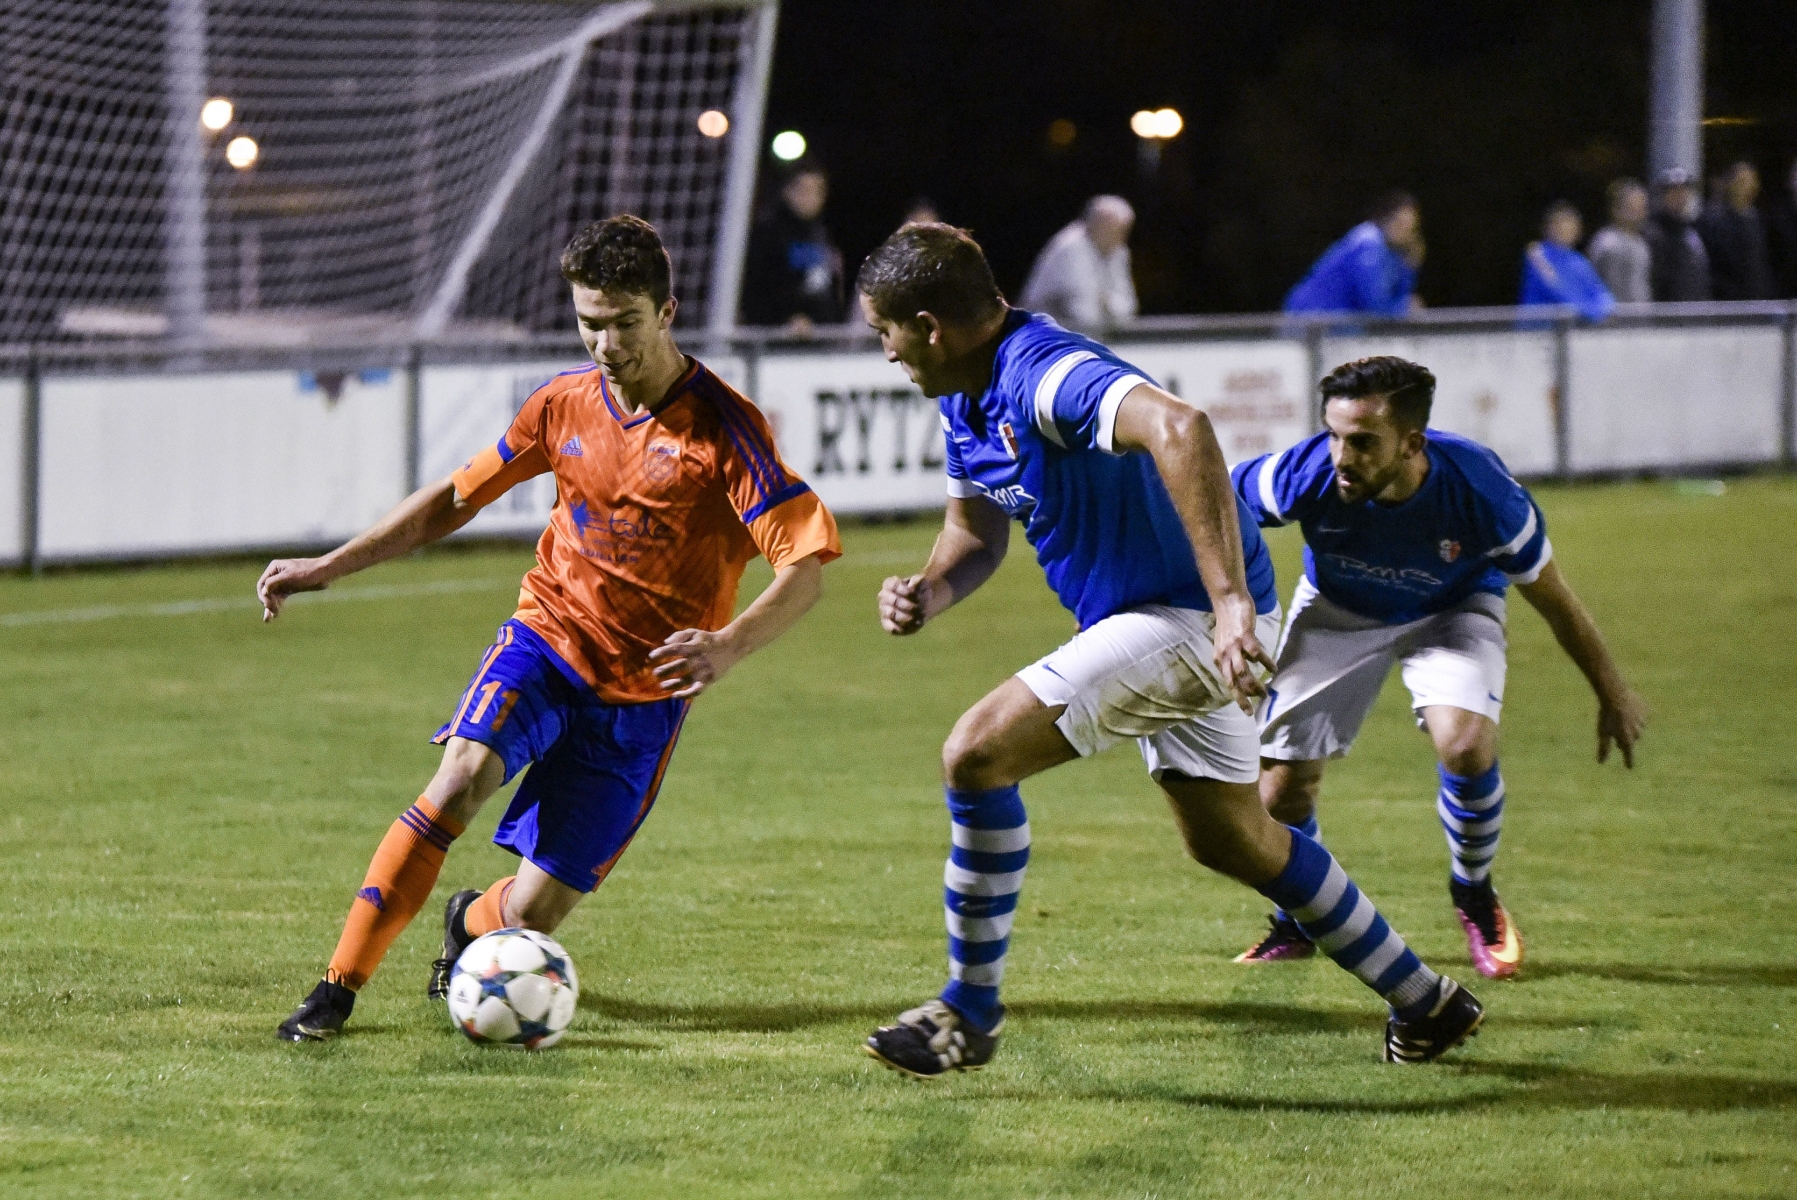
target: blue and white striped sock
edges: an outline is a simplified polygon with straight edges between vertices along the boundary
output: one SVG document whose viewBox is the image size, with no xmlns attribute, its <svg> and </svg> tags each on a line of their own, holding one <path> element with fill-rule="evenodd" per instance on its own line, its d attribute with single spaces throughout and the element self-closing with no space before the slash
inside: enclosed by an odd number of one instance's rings
<svg viewBox="0 0 1797 1200">
<path fill-rule="evenodd" d="M 1303 834 L 1320 845 L 1320 826 L 1318 818 L 1313 808 L 1311 815 L 1304 821 L 1298 824 L 1287 826 Z M 1275 920 L 1286 919 L 1290 915 L 1282 908 L 1276 908 L 1274 915 Z"/>
<path fill-rule="evenodd" d="M 1030 839 L 1026 813 L 1017 785 L 981 791 L 946 789 L 946 800 L 952 819 L 952 852 L 945 869 L 945 910 L 951 978 L 940 997 L 973 1025 L 988 1032 L 1000 1023 L 1004 1010 L 998 998 L 1009 936 L 1029 854 Z"/>
<path fill-rule="evenodd" d="M 1494 762 L 1489 770 L 1477 776 L 1460 776 L 1438 766 L 1441 787 L 1438 796 L 1438 813 L 1448 842 L 1454 879 L 1463 884 L 1475 884 L 1487 880 L 1499 847 L 1505 791 L 1498 764 Z"/>
<path fill-rule="evenodd" d="M 1278 877 L 1258 890 L 1294 917 L 1304 931 L 1332 959 L 1382 996 L 1402 1018 L 1425 1011 L 1436 999 L 1440 976 L 1424 965 L 1373 906 L 1324 847 L 1297 830 L 1291 830 L 1291 859 Z"/>
</svg>

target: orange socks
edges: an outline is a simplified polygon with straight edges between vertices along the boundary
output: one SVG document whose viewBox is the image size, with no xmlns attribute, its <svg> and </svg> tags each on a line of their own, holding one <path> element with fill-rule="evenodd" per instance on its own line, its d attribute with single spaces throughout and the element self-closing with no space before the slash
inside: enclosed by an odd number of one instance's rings
<svg viewBox="0 0 1797 1200">
<path fill-rule="evenodd" d="M 511 876 L 495 881 L 466 910 L 464 916 L 464 926 L 470 938 L 476 938 L 505 927 L 504 904 L 517 877 Z"/>
<path fill-rule="evenodd" d="M 463 827 L 442 817 L 435 805 L 421 796 L 390 828 L 377 849 L 354 901 L 325 978 L 357 991 L 382 960 L 394 940 L 427 901 L 436 882 L 450 843 L 463 832 Z"/>
</svg>

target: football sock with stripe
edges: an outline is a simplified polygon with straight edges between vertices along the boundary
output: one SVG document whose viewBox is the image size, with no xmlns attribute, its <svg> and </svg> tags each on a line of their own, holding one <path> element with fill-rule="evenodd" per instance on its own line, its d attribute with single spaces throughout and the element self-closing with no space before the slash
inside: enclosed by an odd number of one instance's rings
<svg viewBox="0 0 1797 1200">
<path fill-rule="evenodd" d="M 1440 976 L 1424 965 L 1349 878 L 1326 848 L 1297 830 L 1291 830 L 1291 857 L 1280 875 L 1258 890 L 1294 917 L 1307 935 L 1342 968 L 1347 969 L 1383 997 L 1402 1019 L 1426 1012 L 1437 998 Z"/>
<path fill-rule="evenodd" d="M 1438 813 L 1449 847 L 1453 878 L 1461 884 L 1480 884 L 1488 879 L 1492 863 L 1497 854 L 1501 831 L 1505 791 L 1498 764 L 1494 762 L 1488 771 L 1475 776 L 1458 775 L 1438 766 L 1441 785 L 1438 795 Z"/>
<path fill-rule="evenodd" d="M 945 906 L 951 978 L 940 997 L 974 1026 L 988 1033 L 1000 1023 L 1004 1009 L 998 997 L 1009 936 L 1029 854 L 1029 826 L 1017 785 L 980 791 L 946 788 L 946 800 L 951 816 L 952 850 L 945 868 Z"/>
<path fill-rule="evenodd" d="M 324 979 L 357 990 L 368 980 L 395 939 L 427 901 L 436 882 L 450 843 L 463 832 L 463 826 L 442 816 L 436 806 L 422 796 L 390 828 L 374 854 L 361 888 L 357 893 Z"/>
<path fill-rule="evenodd" d="M 504 914 L 504 906 L 517 876 L 510 876 L 496 881 L 485 890 L 480 897 L 466 908 L 463 917 L 465 931 L 471 940 L 508 926 Z"/>
<path fill-rule="evenodd" d="M 1287 827 L 1297 830 L 1320 845 L 1320 824 L 1314 809 L 1305 821 Z M 1274 915 L 1275 919 L 1281 919 L 1289 917 L 1288 913 L 1282 908 L 1276 908 Z"/>
</svg>

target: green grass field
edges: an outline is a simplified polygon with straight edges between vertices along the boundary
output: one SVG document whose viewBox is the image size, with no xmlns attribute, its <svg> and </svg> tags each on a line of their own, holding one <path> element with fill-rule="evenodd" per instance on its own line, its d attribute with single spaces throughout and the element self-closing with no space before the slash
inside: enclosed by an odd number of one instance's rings
<svg viewBox="0 0 1797 1200">
<path fill-rule="evenodd" d="M 563 1047 L 533 1056 L 470 1046 L 421 995 L 440 907 L 402 937 L 338 1043 L 295 1048 L 272 1032 L 318 977 L 373 846 L 434 769 L 428 743 L 511 604 L 527 551 L 447 551 L 387 566 L 261 627 L 247 601 L 259 563 L 87 572 L 0 581 L 2 916 L 0 1006 L 0 1196 L 1282 1197 L 1797 1196 L 1797 816 L 1791 698 L 1797 675 L 1797 479 L 1738 480 L 1719 498 L 1658 484 L 1540 490 L 1560 559 L 1656 714 L 1635 772 L 1594 764 L 1590 693 L 1526 605 L 1515 608 L 1504 760 L 1511 801 L 1497 877 L 1531 950 L 1518 981 L 1476 986 L 1491 1013 L 1483 1036 L 1436 1067 L 1402 1069 L 1378 1062 L 1382 1006 L 1328 961 L 1245 969 L 1228 960 L 1261 930 L 1261 898 L 1190 863 L 1132 749 L 1063 768 L 1025 786 L 1036 841 L 1007 980 L 1012 1018 L 1000 1057 L 985 1073 L 922 1085 L 881 1070 L 856 1049 L 868 1028 L 935 992 L 944 973 L 939 890 L 946 832 L 936 768 L 939 743 L 963 707 L 1072 629 L 1023 553 L 981 594 L 909 642 L 880 635 L 872 615 L 878 580 L 922 559 L 931 524 L 849 529 L 824 602 L 788 639 L 742 667 L 695 709 L 657 810 L 608 882 L 562 929 L 586 989 Z M 1447 897 L 1431 761 L 1394 678 L 1354 754 L 1331 771 L 1322 812 L 1325 839 L 1425 958 L 1475 982 Z M 485 841 L 504 806 L 497 799 L 451 853 L 437 896 L 508 873 L 512 859 Z M 1288 594 L 1298 547 L 1284 534 L 1275 543 Z"/>
</svg>

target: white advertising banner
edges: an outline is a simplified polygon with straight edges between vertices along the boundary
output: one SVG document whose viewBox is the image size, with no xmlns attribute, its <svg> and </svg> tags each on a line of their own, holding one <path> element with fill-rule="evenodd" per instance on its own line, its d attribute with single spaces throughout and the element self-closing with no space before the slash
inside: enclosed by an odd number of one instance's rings
<svg viewBox="0 0 1797 1200">
<path fill-rule="evenodd" d="M 1161 386 L 1208 413 L 1226 460 L 1231 466 L 1246 459 L 1285 448 L 1312 432 L 1308 406 L 1307 355 L 1301 343 L 1266 340 L 1239 342 L 1125 342 L 1113 347 L 1121 358 L 1151 375 Z"/>
<path fill-rule="evenodd" d="M 0 563 L 16 564 L 22 561 L 24 554 L 23 520 L 24 516 L 23 486 L 24 482 L 24 382 L 19 379 L 0 379 Z"/>
<path fill-rule="evenodd" d="M 945 502 L 944 443 L 936 401 L 924 397 L 896 364 L 888 363 L 880 352 L 772 353 L 759 360 L 755 402 L 770 419 L 783 457 L 837 513 L 872 513 L 941 508 Z"/>
<path fill-rule="evenodd" d="M 1554 336 L 1551 331 L 1487 331 L 1475 335 L 1453 334 L 1325 339 L 1323 346 L 1323 369 L 1326 373 L 1339 364 L 1374 355 L 1394 355 L 1428 367 L 1438 381 L 1430 424 L 1473 439 L 1495 450 L 1512 472 L 1519 475 L 1546 475 L 1556 470 Z"/>
<path fill-rule="evenodd" d="M 591 365 L 576 354 L 564 359 L 494 364 L 427 366 L 421 371 L 419 476 L 421 483 L 443 478 L 469 460 L 478 450 L 496 443 L 528 399 L 540 387 L 560 373 Z M 523 482 L 481 512 L 461 531 L 466 536 L 532 536 L 543 530 L 555 500 L 555 483 L 549 474 Z M 705 367 L 739 390 L 743 387 L 744 365 L 739 358 L 704 359 Z"/>
<path fill-rule="evenodd" d="M 289 370 L 160 375 L 46 377 L 42 383 L 41 554 L 50 560 L 326 544 L 365 528 L 400 499 L 404 468 L 404 377 L 397 369 L 320 377 Z"/>
<path fill-rule="evenodd" d="M 1780 452 L 1780 415 L 1783 372 L 1783 333 L 1775 327 L 1575 330 L 1570 341 L 1570 458 L 1573 471 L 1643 470 L 1666 467 L 1756 463 L 1775 460 Z"/>
<path fill-rule="evenodd" d="M 446 477 L 484 447 L 495 445 L 532 393 L 559 373 L 584 364 L 559 360 L 538 362 L 424 367 L 420 375 L 419 480 L 421 484 Z M 531 535 L 542 531 L 556 497 L 553 476 L 543 475 L 523 482 L 475 516 L 462 532 L 471 536 Z"/>
</svg>

